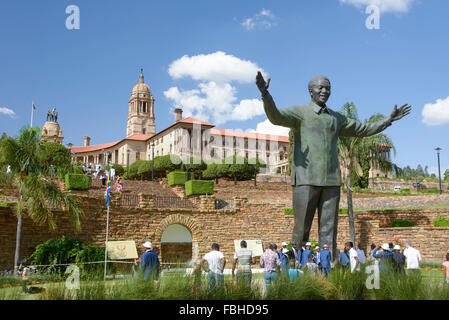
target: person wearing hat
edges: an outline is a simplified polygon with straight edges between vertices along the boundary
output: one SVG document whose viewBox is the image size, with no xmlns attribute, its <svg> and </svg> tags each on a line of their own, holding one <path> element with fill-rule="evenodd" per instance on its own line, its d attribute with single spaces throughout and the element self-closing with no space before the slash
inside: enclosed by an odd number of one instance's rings
<svg viewBox="0 0 449 320">
<path fill-rule="evenodd" d="M 405 274 L 404 266 L 405 264 L 406 257 L 400 252 L 401 248 L 399 245 L 395 245 L 393 248 L 393 260 L 395 261 L 394 265 L 393 263 L 394 271 L 399 273 L 400 274 Z"/>
<path fill-rule="evenodd" d="M 160 270 L 160 262 L 158 256 L 158 251 L 154 250 L 151 242 L 147 241 L 141 245 L 146 249 L 146 250 L 141 257 L 141 271 L 143 272 L 145 281 L 151 278 L 153 280 L 157 280 L 159 276 Z"/>
<path fill-rule="evenodd" d="M 393 254 L 390 250 L 389 245 L 388 243 L 384 243 L 381 247 L 383 251 L 377 254 L 379 247 L 376 246 L 373 251 L 372 256 L 375 258 L 380 258 L 379 267 L 380 270 L 384 270 L 390 267 L 391 267 L 393 259 Z"/>
<path fill-rule="evenodd" d="M 320 270 L 323 278 L 324 277 L 330 274 L 331 261 L 331 255 L 328 244 L 325 244 L 323 248 L 323 251 L 320 252 Z"/>
<path fill-rule="evenodd" d="M 289 262 L 288 255 L 287 243 L 286 242 L 282 242 L 281 245 L 282 246 L 278 253 L 281 263 L 281 272 L 286 274 L 288 266 Z"/>
<path fill-rule="evenodd" d="M 311 245 L 312 245 L 311 242 L 307 242 L 305 246 L 305 248 L 303 252 L 302 251 L 301 262 L 301 268 L 304 268 L 307 263 L 309 263 L 310 259 L 311 254 L 312 256 Z"/>
</svg>

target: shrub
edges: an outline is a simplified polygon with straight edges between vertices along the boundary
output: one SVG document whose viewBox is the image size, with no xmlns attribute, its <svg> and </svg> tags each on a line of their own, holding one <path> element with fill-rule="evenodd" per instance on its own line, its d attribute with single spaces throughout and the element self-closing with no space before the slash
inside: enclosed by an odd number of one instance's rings
<svg viewBox="0 0 449 320">
<path fill-rule="evenodd" d="M 347 215 L 348 213 L 348 208 L 340 208 L 339 210 L 339 214 L 342 215 Z"/>
<path fill-rule="evenodd" d="M 91 175 L 79 174 L 66 174 L 65 177 L 66 190 L 87 190 L 91 188 L 92 179 Z"/>
<path fill-rule="evenodd" d="M 430 189 L 426 189 L 422 190 L 422 193 L 429 194 L 439 194 L 439 189 L 437 188 L 428 188 Z"/>
<path fill-rule="evenodd" d="M 200 158 L 189 157 L 189 164 L 188 169 L 190 174 L 190 172 L 194 173 L 195 177 L 197 178 L 201 178 L 202 172 L 207 169 L 207 164 Z M 184 171 L 186 171 L 186 165 L 184 162 L 181 166 L 181 170 Z"/>
<path fill-rule="evenodd" d="M 64 236 L 58 239 L 51 239 L 41 244 L 37 245 L 34 251 L 29 258 L 31 264 L 41 265 L 62 264 L 88 262 L 103 261 L 105 250 L 104 248 L 92 246 L 77 239 L 72 239 Z M 81 271 L 87 271 L 91 275 L 93 272 L 101 275 L 105 264 L 88 264 L 86 265 L 78 265 Z M 51 266 L 46 268 L 46 272 L 63 275 L 67 266 Z M 79 272 L 82 276 L 84 272 Z"/>
<path fill-rule="evenodd" d="M 203 180 L 190 180 L 185 183 L 185 191 L 187 196 L 193 195 L 197 195 L 208 194 L 210 195 L 214 193 L 214 185 L 213 181 Z"/>
<path fill-rule="evenodd" d="M 84 168 L 80 165 L 74 165 L 72 168 L 72 173 L 79 174 L 84 174 L 83 169 Z"/>
<path fill-rule="evenodd" d="M 409 227 L 413 226 L 413 224 L 411 220 L 392 220 L 391 223 L 391 227 Z"/>
<path fill-rule="evenodd" d="M 186 182 L 186 172 L 178 171 L 172 171 L 167 175 L 168 179 L 168 184 L 169 186 L 178 185 L 184 185 Z M 189 180 L 192 179 L 192 174 L 193 173 L 189 172 Z"/>
<path fill-rule="evenodd" d="M 405 189 L 400 189 L 400 193 L 403 194 L 407 195 L 411 194 L 411 190 L 408 188 L 403 188 Z"/>
<path fill-rule="evenodd" d="M 128 173 L 128 179 L 136 179 L 138 176 L 138 172 L 140 165 L 146 161 L 148 160 L 138 160 L 136 161 L 130 165 L 127 171 Z"/>
<path fill-rule="evenodd" d="M 294 213 L 293 208 L 285 208 L 284 210 L 284 214 L 287 215 L 294 215 Z"/>
<path fill-rule="evenodd" d="M 154 169 L 158 176 L 162 177 L 166 177 L 167 173 L 168 173 L 175 170 L 180 169 L 182 163 L 180 157 L 176 155 L 167 155 L 163 156 L 155 157 L 154 162 Z"/>
<path fill-rule="evenodd" d="M 151 179 L 153 164 L 152 160 L 142 160 L 139 165 L 138 167 L 137 176 L 141 178 L 142 179 L 147 180 Z"/>
<path fill-rule="evenodd" d="M 438 216 L 437 218 L 433 220 L 433 226 L 438 227 L 449 227 L 449 218 L 445 218 L 441 216 Z"/>
</svg>

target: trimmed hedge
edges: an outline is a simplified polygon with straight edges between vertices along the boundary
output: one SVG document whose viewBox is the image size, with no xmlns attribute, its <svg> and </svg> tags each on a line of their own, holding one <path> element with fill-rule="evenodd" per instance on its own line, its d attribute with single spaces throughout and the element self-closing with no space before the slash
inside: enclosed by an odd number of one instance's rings
<svg viewBox="0 0 449 320">
<path fill-rule="evenodd" d="M 66 190 L 87 190 L 91 188 L 92 179 L 92 175 L 76 174 L 66 174 L 65 177 Z"/>
<path fill-rule="evenodd" d="M 433 226 L 436 227 L 449 227 L 449 218 L 445 218 L 441 216 L 438 216 L 437 218 L 433 220 Z"/>
<path fill-rule="evenodd" d="M 410 220 L 394 220 L 392 221 L 391 222 L 391 227 L 412 227 L 413 225 L 412 221 Z"/>
<path fill-rule="evenodd" d="M 174 172 L 171 172 L 167 175 L 168 179 L 168 184 L 169 186 L 178 185 L 184 185 L 186 182 L 186 172 L 178 171 L 172 171 Z M 189 180 L 193 179 L 192 178 L 192 172 L 189 172 Z"/>
<path fill-rule="evenodd" d="M 214 182 L 209 180 L 190 180 L 185 183 L 185 191 L 187 196 L 193 195 L 197 195 L 208 194 L 210 195 L 214 193 Z"/>
</svg>

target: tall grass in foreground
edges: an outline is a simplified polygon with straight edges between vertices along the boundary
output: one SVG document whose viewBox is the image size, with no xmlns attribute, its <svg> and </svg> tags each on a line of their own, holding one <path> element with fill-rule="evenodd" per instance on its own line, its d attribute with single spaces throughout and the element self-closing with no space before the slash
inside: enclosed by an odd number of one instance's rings
<svg viewBox="0 0 449 320">
<path fill-rule="evenodd" d="M 79 290 L 70 290 L 65 287 L 65 283 L 50 284 L 46 289 L 38 295 L 38 299 L 49 300 L 173 300 L 181 299 L 190 300 L 247 300 L 259 300 L 263 299 L 276 300 L 414 300 L 418 299 L 431 300 L 449 300 L 449 286 L 443 283 L 443 281 L 433 282 L 419 274 L 401 275 L 386 272 L 380 274 L 380 289 L 369 289 L 365 286 L 368 275 L 363 271 L 352 273 L 348 270 L 337 268 L 332 270 L 330 276 L 323 280 L 320 276 L 307 273 L 291 283 L 285 275 L 278 275 L 278 281 L 264 294 L 264 279 L 254 279 L 250 288 L 229 278 L 225 278 L 224 285 L 211 291 L 207 288 L 207 276 L 175 274 L 165 275 L 158 281 L 145 281 L 141 278 L 134 279 L 130 278 L 126 279 L 102 281 L 97 278 L 89 281 L 82 281 Z"/>
</svg>

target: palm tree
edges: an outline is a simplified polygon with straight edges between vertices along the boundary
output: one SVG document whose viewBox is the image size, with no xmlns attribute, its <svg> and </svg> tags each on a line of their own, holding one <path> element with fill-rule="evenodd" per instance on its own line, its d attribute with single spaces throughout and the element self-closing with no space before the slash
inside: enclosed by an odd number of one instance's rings
<svg viewBox="0 0 449 320">
<path fill-rule="evenodd" d="M 17 221 L 16 245 L 14 263 L 14 272 L 18 272 L 19 261 L 21 254 L 21 243 L 24 213 L 26 214 L 35 222 L 41 225 L 47 224 L 52 229 L 56 229 L 56 221 L 58 217 L 62 215 L 62 211 L 68 210 L 69 217 L 76 231 L 81 230 L 80 221 L 80 217 L 83 213 L 80 207 L 80 200 L 61 191 L 59 187 L 42 173 L 46 171 L 41 165 L 45 150 L 40 140 L 40 128 L 25 127 L 21 130 L 20 135 L 16 140 L 10 137 L 2 137 L 0 147 L 3 154 L 3 161 L 11 166 L 11 170 L 10 177 L 17 192 L 18 198 L 16 209 Z"/>
<path fill-rule="evenodd" d="M 376 156 L 387 144 L 395 153 L 395 149 L 391 139 L 387 136 L 383 134 L 377 134 L 372 136 L 363 138 L 357 137 L 340 137 L 338 143 L 339 159 L 343 169 L 343 180 L 346 186 L 347 193 L 348 219 L 350 230 L 351 241 L 355 244 L 355 235 L 354 216 L 352 199 L 351 180 L 351 174 L 354 170 L 360 178 L 363 174 L 363 172 L 359 162 L 359 156 L 362 154 L 368 155 L 371 165 L 387 169 L 391 169 L 391 163 Z M 352 103 L 346 103 L 343 107 L 340 113 L 349 118 L 359 121 L 356 106 Z M 376 114 L 369 118 L 365 123 L 372 123 L 383 119 L 386 117 L 380 114 Z"/>
</svg>

